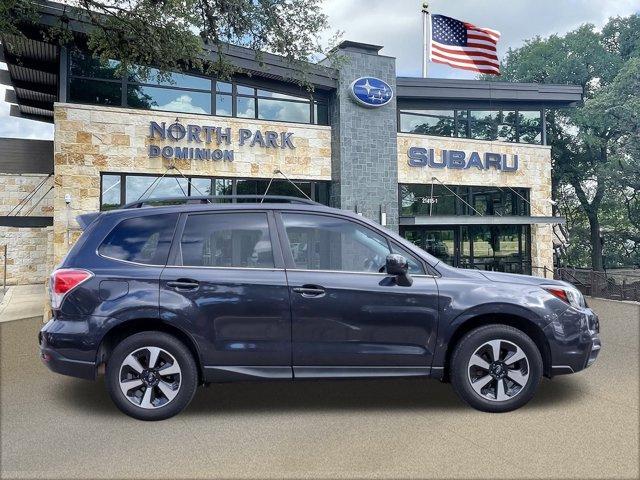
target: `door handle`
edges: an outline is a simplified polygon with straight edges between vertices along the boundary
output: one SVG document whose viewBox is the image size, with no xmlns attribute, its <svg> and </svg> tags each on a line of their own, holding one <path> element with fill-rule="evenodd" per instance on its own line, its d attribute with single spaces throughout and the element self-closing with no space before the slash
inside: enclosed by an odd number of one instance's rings
<svg viewBox="0 0 640 480">
<path fill-rule="evenodd" d="M 292 292 L 298 293 L 302 296 L 306 298 L 314 298 L 321 297 L 325 295 L 325 289 L 322 287 L 314 285 L 304 285 L 300 287 L 294 287 Z"/>
<path fill-rule="evenodd" d="M 168 281 L 166 286 L 173 288 L 177 290 L 194 290 L 198 289 L 199 285 L 199 281 L 188 279 L 180 279 L 173 281 Z"/>
</svg>

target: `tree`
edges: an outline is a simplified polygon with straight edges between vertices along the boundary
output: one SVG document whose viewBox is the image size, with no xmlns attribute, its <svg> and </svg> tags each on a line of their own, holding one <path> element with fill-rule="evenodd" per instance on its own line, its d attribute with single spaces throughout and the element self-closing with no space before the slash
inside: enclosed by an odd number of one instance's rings
<svg viewBox="0 0 640 480">
<path fill-rule="evenodd" d="M 585 104 L 575 109 L 549 111 L 547 117 L 549 142 L 552 146 L 553 173 L 552 177 L 554 198 L 559 199 L 560 195 L 574 194 L 580 211 L 571 210 L 575 225 L 569 225 L 572 239 L 584 231 L 580 223 L 583 217 L 588 223 L 588 230 L 591 267 L 599 270 L 604 268 L 601 233 L 616 240 L 612 244 L 617 250 L 614 257 L 618 257 L 623 244 L 629 252 L 637 252 L 640 242 L 638 214 L 640 210 L 638 151 L 640 97 L 640 16 L 634 15 L 624 18 L 611 18 L 601 31 L 588 23 L 563 36 L 553 35 L 547 38 L 537 37 L 526 42 L 521 48 L 509 50 L 502 63 L 502 80 L 520 82 L 559 83 L 577 84 L 584 88 Z M 573 201 L 560 201 L 560 205 L 573 205 Z M 603 226 L 603 217 L 610 223 Z M 573 258 L 581 257 L 570 252 Z M 576 248 L 581 248 L 578 240 Z"/>
<path fill-rule="evenodd" d="M 121 68 L 126 69 L 134 65 L 156 67 L 164 79 L 168 79 L 168 72 L 193 69 L 226 79 L 238 70 L 224 56 L 229 44 L 243 46 L 254 50 L 260 62 L 262 50 L 283 56 L 295 70 L 295 79 L 309 87 L 306 78 L 307 61 L 322 52 L 318 33 L 327 28 L 327 17 L 321 12 L 320 0 L 77 0 L 77 7 L 67 7 L 58 24 L 45 32 L 49 39 L 64 43 L 70 39 L 69 20 L 78 16 L 91 24 L 92 28 L 88 36 L 88 49 L 104 61 L 115 58 L 121 61 Z M 20 36 L 23 25 L 38 21 L 38 3 L 27 0 L 0 0 L 0 31 Z M 143 76 L 150 74 L 148 69 L 141 72 Z"/>
</svg>

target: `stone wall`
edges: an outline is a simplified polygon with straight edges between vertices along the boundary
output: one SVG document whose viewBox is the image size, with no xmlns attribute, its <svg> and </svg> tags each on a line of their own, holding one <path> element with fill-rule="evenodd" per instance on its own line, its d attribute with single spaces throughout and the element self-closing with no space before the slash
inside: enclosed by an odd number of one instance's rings
<svg viewBox="0 0 640 480">
<path fill-rule="evenodd" d="M 0 276 L 4 275 L 3 245 L 7 244 L 7 281 L 9 285 L 42 283 L 50 273 L 52 269 L 52 227 L 40 228 L 23 228 L 0 226 Z M 53 177 L 37 174 L 0 174 L 0 216 L 7 215 L 34 216 L 53 216 L 53 192 L 49 190 L 53 185 Z M 42 184 L 35 194 L 29 195 L 41 184 Z M 30 197 L 25 203 L 21 203 L 26 197 Z"/>
<path fill-rule="evenodd" d="M 227 177 L 271 178 L 278 168 L 290 178 L 325 180 L 331 180 L 331 128 L 326 126 L 306 125 L 235 118 L 227 118 L 179 113 L 153 112 L 129 109 L 69 104 L 55 104 L 54 164 L 55 184 L 54 209 L 54 256 L 57 263 L 79 236 L 75 219 L 76 215 L 99 210 L 100 171 L 163 174 L 172 162 L 184 175 L 201 175 Z M 214 141 L 198 145 L 183 140 L 175 142 L 150 139 L 150 121 L 165 122 L 167 126 L 175 122 L 177 116 L 182 124 L 230 128 L 233 138 L 231 145 L 218 146 Z M 234 161 L 215 160 L 168 160 L 161 157 L 149 158 L 149 144 L 169 145 L 176 147 L 228 148 L 234 150 Z M 238 129 L 284 132 L 291 132 L 294 149 L 282 148 L 270 148 L 238 144 Z M 72 201 L 68 210 L 64 200 L 65 194 L 71 194 Z"/>
<path fill-rule="evenodd" d="M 446 185 L 473 185 L 482 186 L 521 187 L 530 189 L 531 216 L 552 216 L 551 193 L 551 146 L 546 146 L 490 141 L 436 137 L 412 134 L 398 134 L 398 183 L 431 184 L 433 176 Z M 419 167 L 409 166 L 408 152 L 410 147 L 434 148 L 436 159 L 440 158 L 442 150 L 458 150 L 466 152 L 468 158 L 470 151 L 487 152 L 510 155 L 517 154 L 519 162 L 518 170 L 513 172 L 501 171 L 496 169 L 480 170 L 475 167 L 468 169 L 462 169 Z M 540 224 L 532 226 L 531 255 L 532 266 L 553 268 L 553 237 L 552 226 Z M 534 269 L 533 274 L 541 273 Z"/>
<path fill-rule="evenodd" d="M 17 209 L 13 209 L 44 181 L 44 183 L 38 190 L 23 206 L 17 207 L 21 209 L 18 215 L 42 216 L 53 216 L 53 193 L 49 191 L 53 184 L 53 178 L 46 175 L 36 174 L 6 174 L 0 173 L 0 215 L 7 215 L 13 210 L 12 215 L 16 214 Z"/>
<path fill-rule="evenodd" d="M 332 151 L 333 155 L 332 172 L 333 176 L 332 191 L 332 206 L 352 211 L 357 210 L 366 217 L 379 223 L 381 219 L 381 207 L 387 212 L 387 227 L 397 232 L 398 226 L 397 166 L 395 161 L 396 151 L 397 114 L 395 97 L 386 105 L 376 108 L 367 108 L 357 104 L 350 96 L 349 88 L 352 82 L 363 76 L 372 76 L 387 82 L 394 91 L 396 86 L 395 58 L 347 49 L 340 49 L 337 54 L 343 57 L 339 75 L 338 89 L 330 110 L 333 132 Z"/>
<path fill-rule="evenodd" d="M 43 283 L 53 269 L 53 247 L 52 240 L 54 227 L 32 228 L 0 227 L 0 246 L 7 244 L 7 285 L 18 285 Z M 3 250 L 0 250 L 0 275 L 4 274 L 2 260 Z"/>
</svg>

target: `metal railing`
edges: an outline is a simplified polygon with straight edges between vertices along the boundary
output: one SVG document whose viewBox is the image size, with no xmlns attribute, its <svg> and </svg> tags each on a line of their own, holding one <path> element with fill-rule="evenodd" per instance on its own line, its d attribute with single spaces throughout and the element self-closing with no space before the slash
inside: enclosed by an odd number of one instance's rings
<svg viewBox="0 0 640 480">
<path fill-rule="evenodd" d="M 537 267 L 533 266 L 532 271 L 546 278 L 551 278 L 565 281 L 572 284 L 585 295 L 596 297 L 620 300 L 625 300 L 640 301 L 640 273 L 621 272 L 611 271 L 598 271 L 590 269 L 566 267 L 562 267 L 551 269 L 547 267 Z"/>
<path fill-rule="evenodd" d="M 7 244 L 3 244 L 5 245 L 0 246 L 0 252 L 2 253 L 3 273 L 2 293 L 3 295 L 6 293 L 7 285 Z"/>
</svg>

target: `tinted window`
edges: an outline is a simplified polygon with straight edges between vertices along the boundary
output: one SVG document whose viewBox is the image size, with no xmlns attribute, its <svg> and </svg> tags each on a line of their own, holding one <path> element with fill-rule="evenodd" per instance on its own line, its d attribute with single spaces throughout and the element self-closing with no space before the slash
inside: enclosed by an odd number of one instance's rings
<svg viewBox="0 0 640 480">
<path fill-rule="evenodd" d="M 159 70 L 152 68 L 144 68 L 136 66 L 131 69 L 129 76 L 129 81 L 144 83 L 171 86 L 194 89 L 211 90 L 211 80 L 206 78 L 178 73 L 170 73 L 161 75 Z"/>
<path fill-rule="evenodd" d="M 151 176 L 134 176 L 126 176 L 126 203 L 133 202 L 142 199 L 149 199 L 167 197 L 176 197 L 187 196 L 188 183 L 185 178 L 171 177 L 166 177 L 162 178 Z"/>
<path fill-rule="evenodd" d="M 135 85 L 129 85 L 127 92 L 127 104 L 131 107 L 148 109 L 201 114 L 211 114 L 211 94 L 209 93 L 169 89 L 170 88 L 150 87 Z"/>
<path fill-rule="evenodd" d="M 106 174 L 102 176 L 102 186 L 101 209 L 105 210 L 117 208 L 121 205 L 121 175 L 110 175 Z"/>
<path fill-rule="evenodd" d="M 119 223 L 110 233 L 99 248 L 99 253 L 104 256 L 126 261 L 156 265 L 165 265 L 166 263 L 177 218 L 177 214 L 167 214 L 163 215 L 151 215 L 127 219 Z"/>
<path fill-rule="evenodd" d="M 190 215 L 187 220 L 181 240 L 182 265 L 187 266 L 273 268 L 274 264 L 272 249 L 269 233 L 267 217 L 266 213 L 218 213 L 212 214 Z"/>
<path fill-rule="evenodd" d="M 426 110 L 402 112 L 400 117 L 401 125 L 401 131 L 406 132 L 440 136 L 454 136 L 454 111 Z"/>
<path fill-rule="evenodd" d="M 113 105 L 121 106 L 122 100 L 122 90 L 120 82 L 113 82 L 75 78 L 70 79 L 70 90 L 69 94 L 71 99 L 76 102 L 90 104 Z"/>
<path fill-rule="evenodd" d="M 117 72 L 117 68 L 120 66 L 120 62 L 113 60 L 102 61 L 98 58 L 93 56 L 88 52 L 82 51 L 74 48 L 71 52 L 71 75 L 107 79 L 115 79 L 120 77 Z"/>
<path fill-rule="evenodd" d="M 283 220 L 288 238 L 291 251 L 296 268 L 308 270 L 324 270 L 362 272 L 381 272 L 385 265 L 386 257 L 390 252 L 388 242 L 384 237 L 369 229 L 355 222 L 335 217 L 328 216 L 301 214 L 283 214 Z"/>
<path fill-rule="evenodd" d="M 258 98 L 258 118 L 262 119 L 303 123 L 310 123 L 310 109 L 309 102 L 304 103 L 288 101 L 281 101 L 273 99 L 266 99 Z"/>
<path fill-rule="evenodd" d="M 526 143 L 541 144 L 541 116 L 540 111 L 522 111 L 518 113 L 519 133 L 519 141 Z"/>
</svg>

